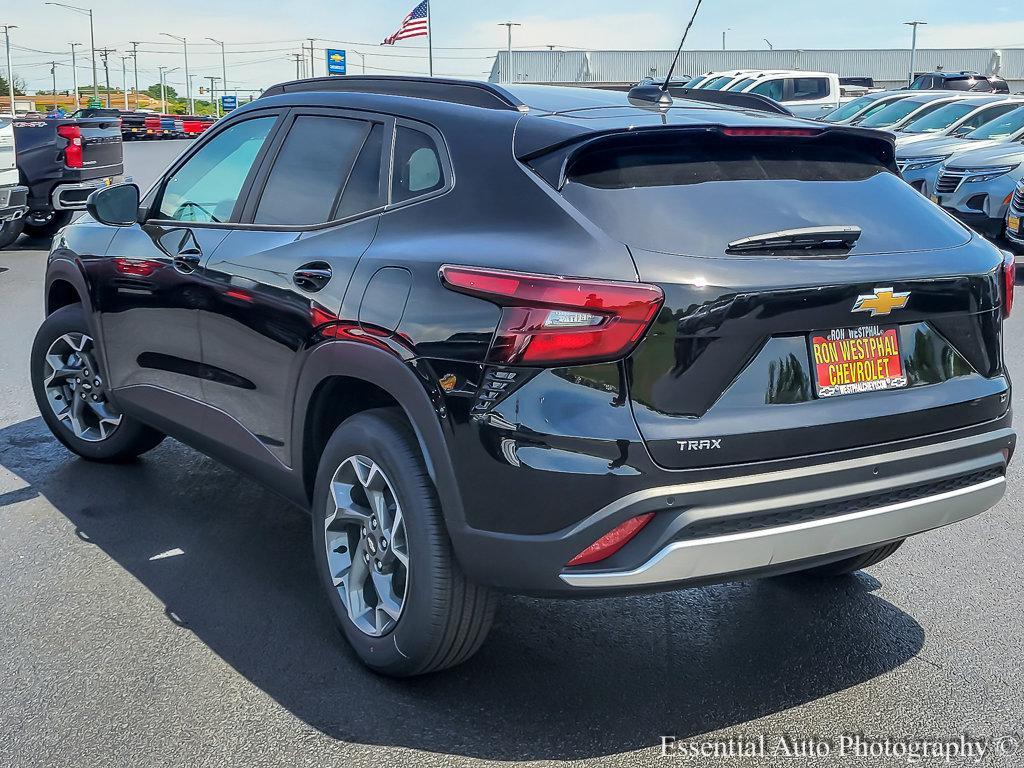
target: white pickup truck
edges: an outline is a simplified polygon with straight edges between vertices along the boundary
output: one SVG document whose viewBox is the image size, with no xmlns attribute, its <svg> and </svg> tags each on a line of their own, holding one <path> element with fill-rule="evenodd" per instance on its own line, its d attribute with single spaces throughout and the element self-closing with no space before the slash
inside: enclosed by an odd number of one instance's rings
<svg viewBox="0 0 1024 768">
<path fill-rule="evenodd" d="M 843 91 L 838 75 L 834 73 L 793 70 L 785 72 L 773 72 L 769 76 L 758 78 L 742 87 L 737 83 L 730 89 L 748 93 L 754 93 L 769 97 L 783 105 L 799 117 L 816 118 L 838 107 L 843 100 Z"/>
<path fill-rule="evenodd" d="M 15 141 L 12 117 L 0 115 L 0 248 L 6 247 L 15 241 L 21 232 L 20 220 L 27 210 L 27 187 L 19 185 L 19 177 L 15 157 Z"/>
</svg>

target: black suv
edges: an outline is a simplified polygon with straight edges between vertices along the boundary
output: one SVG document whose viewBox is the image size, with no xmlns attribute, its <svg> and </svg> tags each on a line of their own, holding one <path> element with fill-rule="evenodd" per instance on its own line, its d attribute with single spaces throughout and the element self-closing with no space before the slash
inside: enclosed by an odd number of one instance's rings
<svg viewBox="0 0 1024 768">
<path fill-rule="evenodd" d="M 997 75 L 984 75 L 974 72 L 949 72 L 938 71 L 934 72 L 918 75 L 910 85 L 909 90 L 947 90 L 1000 93 L 1008 94 L 1010 90 L 1007 82 Z"/>
<path fill-rule="evenodd" d="M 772 103 L 733 93 L 731 106 L 688 98 L 650 106 L 616 92 L 408 78 L 348 77 L 284 83 L 218 123 L 177 160 L 140 202 L 138 188 L 123 184 L 92 194 L 88 216 L 56 235 L 45 278 L 46 316 L 32 351 L 32 381 L 43 418 L 60 441 L 87 460 L 119 461 L 138 456 L 170 435 L 249 474 L 312 513 L 313 553 L 343 634 L 367 666 L 402 676 L 444 668 L 470 657 L 488 633 L 498 590 L 563 597 L 655 590 L 796 571 L 843 575 L 889 556 L 908 536 L 979 514 L 1001 498 L 1014 441 L 1001 333 L 1012 296 L 1013 261 L 904 184 L 896 172 L 892 139 L 881 133 L 796 120 Z"/>
</svg>

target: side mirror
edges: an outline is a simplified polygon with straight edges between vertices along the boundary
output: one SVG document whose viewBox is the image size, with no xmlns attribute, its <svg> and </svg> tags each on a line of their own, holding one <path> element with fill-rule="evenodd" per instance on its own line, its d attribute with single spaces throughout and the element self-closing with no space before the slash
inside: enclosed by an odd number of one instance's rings
<svg viewBox="0 0 1024 768">
<path fill-rule="evenodd" d="M 101 223 L 113 226 L 129 226 L 137 223 L 139 214 L 140 194 L 138 186 L 132 183 L 127 183 L 99 189 L 89 195 L 86 205 L 88 213 L 95 219 Z"/>
</svg>

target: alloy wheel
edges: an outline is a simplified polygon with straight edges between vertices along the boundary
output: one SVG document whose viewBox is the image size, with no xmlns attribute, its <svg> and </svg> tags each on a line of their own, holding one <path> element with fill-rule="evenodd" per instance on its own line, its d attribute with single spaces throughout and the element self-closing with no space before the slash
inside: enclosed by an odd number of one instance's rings
<svg viewBox="0 0 1024 768">
<path fill-rule="evenodd" d="M 47 351 L 44 360 L 43 385 L 47 400 L 57 419 L 79 439 L 89 442 L 99 442 L 108 438 L 122 422 L 122 415 L 107 399 L 106 386 L 96 365 L 93 338 L 83 333 L 66 333 L 52 342 Z"/>
<path fill-rule="evenodd" d="M 355 455 L 342 462 L 332 478 L 325 522 L 325 544 L 330 575 L 352 623 L 368 636 L 382 636 L 393 629 L 402 613 L 409 582 L 409 553 L 403 512 L 392 485 L 379 465 L 365 456 Z"/>
</svg>

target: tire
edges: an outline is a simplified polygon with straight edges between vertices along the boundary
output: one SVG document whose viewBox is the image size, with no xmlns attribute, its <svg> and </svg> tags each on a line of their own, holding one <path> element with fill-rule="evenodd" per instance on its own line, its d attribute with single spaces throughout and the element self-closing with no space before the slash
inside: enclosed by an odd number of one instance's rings
<svg viewBox="0 0 1024 768">
<path fill-rule="evenodd" d="M 16 242 L 19 237 L 22 233 L 24 225 L 24 217 L 0 223 L 0 249 L 6 248 Z"/>
<path fill-rule="evenodd" d="M 374 409 L 353 416 L 339 426 L 326 445 L 318 468 L 313 509 L 313 539 L 317 570 L 341 632 L 365 666 L 381 674 L 397 677 L 419 675 L 454 666 L 473 656 L 483 642 L 495 617 L 496 597 L 489 589 L 468 581 L 455 560 L 439 503 L 413 431 L 399 409 Z M 379 580 L 390 585 L 390 613 L 380 606 L 389 603 L 369 587 Z M 349 510 L 338 515 L 332 492 L 337 492 Z M 371 494 L 380 493 L 384 503 L 371 513 Z M 357 607 L 375 606 L 363 614 Z M 403 551 L 406 565 L 403 574 L 401 560 Z M 363 598 L 354 600 L 352 589 Z M 402 527 L 393 524 L 400 516 Z M 357 606 L 351 614 L 347 605 Z"/>
<path fill-rule="evenodd" d="M 48 211 L 30 211 L 23 217 L 24 225 L 24 232 L 28 237 L 42 239 L 52 238 L 55 233 L 70 222 L 74 212 L 69 210 L 52 210 Z"/>
<path fill-rule="evenodd" d="M 164 438 L 163 434 L 121 413 L 107 400 L 103 384 L 103 373 L 99 368 L 82 305 L 74 304 L 62 308 L 47 317 L 37 332 L 31 351 L 30 373 L 34 396 L 43 419 L 55 437 L 72 452 L 88 460 L 103 462 L 121 462 L 130 460 L 157 446 Z M 47 360 L 48 354 L 62 357 L 66 351 L 75 363 L 66 365 L 64 371 L 76 370 L 74 374 L 55 376 L 52 384 L 47 387 L 47 380 L 55 370 Z M 73 427 L 71 417 L 77 405 L 81 413 Z M 63 419 L 57 412 L 67 402 L 74 403 L 64 407 Z M 75 351 L 80 344 L 81 352 Z"/>
<path fill-rule="evenodd" d="M 853 557 L 801 571 L 798 574 L 819 577 L 837 577 L 844 576 L 874 565 L 880 562 L 896 552 L 906 539 L 902 539 Z"/>
</svg>

